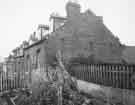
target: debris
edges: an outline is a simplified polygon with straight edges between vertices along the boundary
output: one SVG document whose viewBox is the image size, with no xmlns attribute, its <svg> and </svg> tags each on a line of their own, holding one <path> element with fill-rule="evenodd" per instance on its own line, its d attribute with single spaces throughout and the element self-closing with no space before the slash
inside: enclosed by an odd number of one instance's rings
<svg viewBox="0 0 135 105">
<path fill-rule="evenodd" d="M 26 93 L 19 93 L 17 98 L 15 100 L 15 104 L 18 105 L 111 105 L 103 100 L 97 99 L 88 94 L 81 93 L 78 88 L 77 81 L 75 78 L 71 77 L 69 73 L 66 70 L 62 62 L 61 57 L 61 53 L 59 52 L 57 56 L 57 65 L 53 65 L 55 66 L 49 68 L 48 73 L 48 75 L 43 75 L 43 73 L 38 71 L 33 72 L 32 75 L 32 82 L 30 88 L 32 92 L 31 95 L 27 95 Z M 4 105 L 9 105 L 7 104 L 1 104 Z"/>
</svg>

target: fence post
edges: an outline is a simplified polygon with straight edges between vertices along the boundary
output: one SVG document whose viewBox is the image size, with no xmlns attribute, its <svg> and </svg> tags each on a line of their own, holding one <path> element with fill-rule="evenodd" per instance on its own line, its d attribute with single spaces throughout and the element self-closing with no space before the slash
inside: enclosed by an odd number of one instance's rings
<svg viewBox="0 0 135 105">
<path fill-rule="evenodd" d="M 91 82 L 92 78 L 91 71 L 91 65 L 89 63 L 88 68 L 90 79 L 89 81 Z"/>
<path fill-rule="evenodd" d="M 80 68 L 81 68 L 80 70 L 81 72 L 80 77 L 83 81 L 83 71 L 84 73 L 83 68 L 83 63 Z M 76 74 L 79 74 L 77 72 L 76 70 Z M 79 78 L 79 77 L 78 76 L 78 78 Z"/>
<path fill-rule="evenodd" d="M 90 74 L 89 67 L 89 63 L 87 66 L 88 78 L 88 82 L 90 82 Z"/>
<path fill-rule="evenodd" d="M 112 66 L 110 64 L 109 69 L 109 75 L 110 73 L 109 78 L 110 76 L 109 81 L 109 86 L 112 85 L 112 78 L 111 80 L 112 75 L 111 70 L 112 72 Z"/>
<path fill-rule="evenodd" d="M 89 66 L 87 63 L 87 67 L 88 79 L 88 83 L 90 80 L 90 73 L 88 68 Z"/>
<path fill-rule="evenodd" d="M 91 69 L 91 65 L 89 64 L 88 68 L 90 75 L 90 82 L 92 82 L 92 76 Z"/>
<path fill-rule="evenodd" d="M 115 82 L 115 87 L 118 88 L 118 73 L 119 73 L 118 69 L 118 65 L 116 65 L 115 69 L 116 69 Z"/>
<path fill-rule="evenodd" d="M 85 80 L 88 81 L 88 73 L 87 68 L 87 64 L 85 64 Z"/>
<path fill-rule="evenodd" d="M 106 70 L 106 65 L 104 63 L 103 67 L 103 71 L 104 71 L 103 76 L 104 80 L 103 78 L 103 85 L 106 85 L 106 79 L 107 75 Z"/>
<path fill-rule="evenodd" d="M 106 84 L 108 87 L 109 78 L 109 74 L 108 70 L 109 68 L 107 64 L 106 65 L 105 69 L 106 68 L 105 70 L 107 75 L 106 78 Z"/>
<path fill-rule="evenodd" d="M 90 82 L 92 82 L 92 76 L 91 67 L 91 63 L 89 66 L 90 78 L 91 78 Z"/>
<path fill-rule="evenodd" d="M 95 75 L 96 79 L 96 83 L 98 83 L 98 81 L 99 73 L 98 73 L 100 70 L 100 64 L 98 64 L 98 69 L 96 71 L 96 77 Z"/>
<path fill-rule="evenodd" d="M 0 93 L 2 90 L 2 71 L 0 74 Z"/>
<path fill-rule="evenodd" d="M 19 73 L 20 74 L 19 78 L 19 82 L 20 84 L 19 88 L 22 88 L 22 72 L 21 63 L 20 61 Z"/>
<path fill-rule="evenodd" d="M 94 63 L 93 65 L 92 63 L 92 67 L 93 79 L 94 83 L 96 82 L 95 71 L 96 73 L 95 67 Z"/>
<path fill-rule="evenodd" d="M 98 79 L 98 84 L 100 84 L 100 81 L 104 80 L 103 79 L 102 77 L 100 80 L 100 77 L 102 74 L 101 70 L 102 72 L 102 65 L 100 63 L 99 68 L 98 72 L 97 70 L 98 74 L 97 81 Z"/>
<path fill-rule="evenodd" d="M 93 81 L 92 72 L 92 65 L 90 63 L 89 67 L 90 65 L 89 70 L 91 74 L 91 83 Z"/>
<path fill-rule="evenodd" d="M 134 73 L 134 65 L 131 66 L 130 75 L 130 88 L 133 89 L 135 88 L 134 85 L 133 80 L 132 82 L 132 77 Z"/>
<path fill-rule="evenodd" d="M 13 89 L 13 63 L 12 65 L 12 69 L 11 72 L 12 70 L 11 76 L 12 74 L 11 78 L 12 76 L 11 85 L 11 89 Z"/>
<path fill-rule="evenodd" d="M 83 80 L 85 80 L 85 67 L 83 63 Z"/>
<path fill-rule="evenodd" d="M 99 66 L 98 70 L 95 71 L 97 75 L 95 76 L 96 80 L 95 83 L 97 83 L 98 85 L 99 81 L 99 75 L 100 67 L 100 63 Z"/>
<path fill-rule="evenodd" d="M 83 67 L 83 63 L 81 67 L 82 73 L 82 77 L 81 75 L 82 79 L 83 81 L 83 76 L 84 72 Z"/>
<path fill-rule="evenodd" d="M 100 72 L 102 73 L 99 73 L 103 75 L 101 75 L 101 79 L 102 77 L 103 79 L 101 83 L 103 85 L 105 85 L 105 75 L 106 77 L 105 73 L 104 64 L 102 64 L 102 70 Z"/>
<path fill-rule="evenodd" d="M 94 65 L 92 63 L 92 67 L 93 79 L 94 84 L 96 80 L 94 73 Z"/>
<path fill-rule="evenodd" d="M 4 84 L 4 73 L 3 71 L 2 78 L 2 90 L 3 92 Z"/>
<path fill-rule="evenodd" d="M 125 75 L 125 64 L 123 67 L 123 88 L 126 88 L 126 84 Z"/>
<path fill-rule="evenodd" d="M 92 70 L 92 72 L 94 76 L 93 77 L 93 81 L 94 83 L 98 83 L 97 74 L 98 76 L 98 70 L 96 69 L 94 70 L 94 74 Z"/>
<path fill-rule="evenodd" d="M 20 87 L 19 79 L 20 77 L 19 71 L 20 67 L 19 69 L 20 66 L 18 62 L 18 70 L 17 68 L 18 78 L 17 80 L 18 88 Z"/>
<path fill-rule="evenodd" d="M 13 66 L 13 72 L 14 70 L 13 77 L 13 89 L 14 87 L 15 75 L 14 76 L 15 70 L 15 65 L 14 67 L 15 63 L 14 61 Z"/>
<path fill-rule="evenodd" d="M 112 71 L 111 69 L 112 75 L 112 87 L 115 87 L 115 69 L 113 64 L 112 66 Z"/>
<path fill-rule="evenodd" d="M 122 88 L 122 78 L 123 80 L 122 75 L 122 65 L 121 65 L 119 70 L 120 72 L 119 76 L 120 78 L 120 88 Z"/>
<path fill-rule="evenodd" d="M 108 74 L 106 71 L 107 69 L 107 65 L 105 63 L 104 67 L 105 75 L 105 84 L 104 82 L 105 86 L 107 86 L 107 82 Z"/>
<path fill-rule="evenodd" d="M 96 66 L 94 71 L 95 79 L 95 83 L 97 83 L 97 73 L 98 69 L 97 68 L 97 64 L 94 65 Z"/>
<path fill-rule="evenodd" d="M 84 80 L 87 81 L 87 74 L 86 65 L 84 63 Z"/>
<path fill-rule="evenodd" d="M 5 75 L 4 74 L 4 79 L 5 81 L 4 80 L 5 86 L 6 88 L 3 90 L 7 90 L 7 71 Z"/>
<path fill-rule="evenodd" d="M 83 79 L 82 75 L 83 77 L 82 73 L 83 75 L 82 65 L 83 67 L 82 63 L 79 67 L 79 72 L 77 72 L 76 68 L 75 71 L 75 76 L 76 74 L 78 78 Z M 79 75 L 78 76 L 78 74 L 79 74 Z"/>
<path fill-rule="evenodd" d="M 126 88 L 128 89 L 129 87 L 129 75 L 130 67 L 128 66 L 126 66 L 126 76 L 127 84 L 126 82 L 127 86 Z"/>
</svg>

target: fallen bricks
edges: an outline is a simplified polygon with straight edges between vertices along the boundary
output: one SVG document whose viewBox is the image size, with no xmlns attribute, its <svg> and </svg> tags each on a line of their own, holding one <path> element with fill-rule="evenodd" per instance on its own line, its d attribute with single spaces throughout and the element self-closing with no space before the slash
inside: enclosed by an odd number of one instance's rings
<svg viewBox="0 0 135 105">
<path fill-rule="evenodd" d="M 30 95 L 26 95 L 25 93 L 21 93 L 19 94 L 17 99 L 15 100 L 15 104 L 18 105 L 115 105 L 107 102 L 107 101 L 100 99 L 95 98 L 90 95 L 85 93 L 85 94 L 80 92 L 78 88 L 76 79 L 71 77 L 65 69 L 60 56 L 62 56 L 58 54 L 58 65 L 55 66 L 57 67 L 53 67 L 49 70 L 47 71 L 50 71 L 55 74 L 54 75 L 50 74 L 50 77 L 52 78 L 47 77 L 47 80 L 46 77 L 39 71 L 34 71 L 32 74 L 32 83 L 30 84 L 30 88 L 32 92 L 32 94 Z M 58 77 L 57 78 L 55 81 L 54 77 Z M 118 104 L 121 105 L 123 104 Z"/>
<path fill-rule="evenodd" d="M 58 92 L 57 94 L 58 88 L 57 83 L 51 82 L 42 81 L 38 86 L 37 85 L 33 85 L 33 86 L 35 93 L 36 91 L 36 95 L 33 91 L 33 93 L 28 95 L 27 92 L 20 92 L 16 94 L 18 96 L 16 100 L 15 99 L 15 104 L 18 105 L 58 105 Z M 61 105 L 115 105 L 113 104 L 107 103 L 105 100 L 96 98 L 89 94 L 83 93 L 80 92 L 74 89 L 70 88 L 69 87 L 71 86 L 67 86 L 67 84 L 63 86 L 62 97 L 63 100 L 62 101 L 63 104 Z M 3 100 L 3 101 L 2 105 L 8 105 L 4 99 Z M 121 105 L 123 104 L 119 104 L 117 105 Z M 35 87 L 37 87 L 39 88 L 34 88 Z M 37 93 L 38 91 L 38 95 Z M 9 105 L 11 105 L 10 103 Z"/>
</svg>

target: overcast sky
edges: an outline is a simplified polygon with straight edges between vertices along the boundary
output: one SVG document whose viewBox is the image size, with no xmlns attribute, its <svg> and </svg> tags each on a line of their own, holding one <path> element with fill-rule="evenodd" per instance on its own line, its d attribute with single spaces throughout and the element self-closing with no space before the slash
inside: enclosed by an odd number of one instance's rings
<svg viewBox="0 0 135 105">
<path fill-rule="evenodd" d="M 21 44 L 23 40 L 28 40 L 30 34 L 34 32 L 37 28 L 38 24 L 49 24 L 49 17 L 52 12 L 57 12 L 61 15 L 64 16 L 66 15 L 65 10 L 65 5 L 68 0 L 0 0 L 0 56 L 5 57 L 15 48 Z M 78 0 L 82 7 L 82 11 L 83 11 L 89 8 L 93 11 L 96 15 L 103 16 L 104 22 L 107 27 L 114 33 L 114 35 L 119 37 L 121 42 L 127 45 L 131 45 L 134 46 L 135 44 L 135 33 L 134 29 L 135 25 L 135 1 L 133 0 Z"/>
</svg>

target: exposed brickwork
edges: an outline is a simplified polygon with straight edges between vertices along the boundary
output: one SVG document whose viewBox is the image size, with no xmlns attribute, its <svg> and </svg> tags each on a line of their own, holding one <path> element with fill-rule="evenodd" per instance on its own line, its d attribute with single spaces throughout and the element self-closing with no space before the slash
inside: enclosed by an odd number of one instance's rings
<svg viewBox="0 0 135 105">
<path fill-rule="evenodd" d="M 121 57 L 123 48 L 124 48 L 119 41 L 118 38 L 115 37 L 104 24 L 102 18 L 103 17 L 97 16 L 89 10 L 83 13 L 80 12 L 80 5 L 78 4 L 76 4 L 69 2 L 66 7 L 67 13 L 67 20 L 63 26 L 62 26 L 54 32 L 54 33 L 59 41 L 61 47 L 59 48 L 62 50 L 63 50 L 64 57 L 76 57 L 80 56 L 87 57 L 93 55 L 94 55 L 95 59 L 99 60 L 103 62 L 122 63 Z"/>
</svg>

